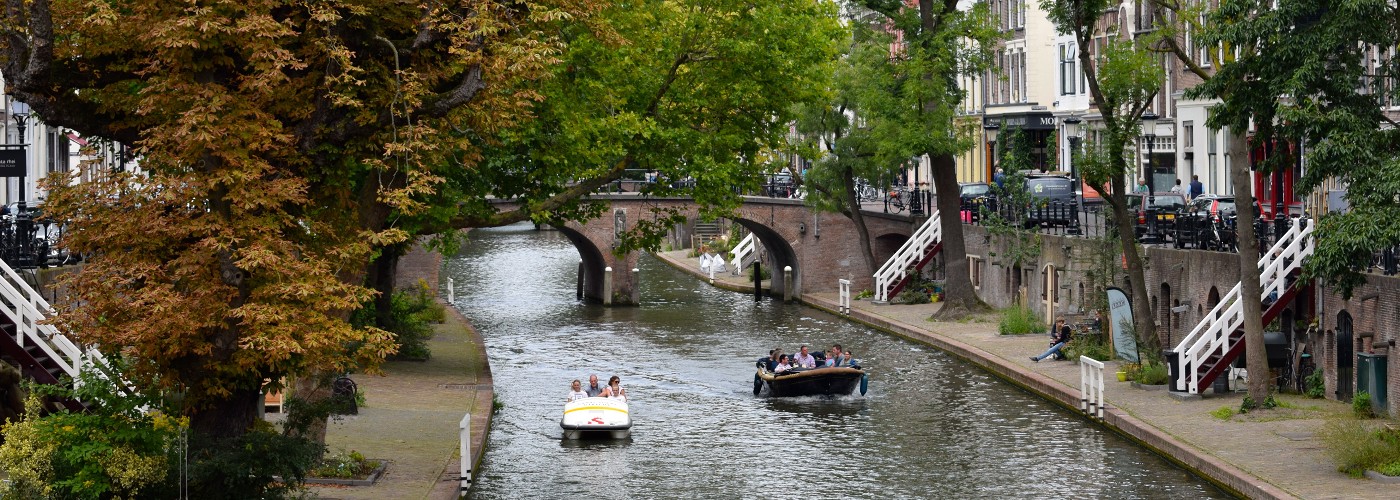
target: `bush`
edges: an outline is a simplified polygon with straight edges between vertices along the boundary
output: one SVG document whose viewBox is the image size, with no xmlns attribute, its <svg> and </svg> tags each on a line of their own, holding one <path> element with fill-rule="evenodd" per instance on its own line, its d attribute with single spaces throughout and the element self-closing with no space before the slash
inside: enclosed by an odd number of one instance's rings
<svg viewBox="0 0 1400 500">
<path fill-rule="evenodd" d="M 391 298 L 390 314 L 383 324 L 377 324 L 374 301 L 366 303 L 351 317 L 351 323 L 357 327 L 376 326 L 394 334 L 399 348 L 394 358 L 401 359 L 426 360 L 431 354 L 427 341 L 432 335 L 432 324 L 445 321 L 446 315 L 445 308 L 436 302 L 426 283 L 421 280 L 413 291 L 399 291 L 394 293 Z"/>
<path fill-rule="evenodd" d="M 326 478 L 353 479 L 366 479 L 381 463 L 375 460 L 368 460 L 360 453 L 353 450 L 347 453 L 342 452 L 323 458 L 318 466 L 312 468 L 309 472 L 309 477 Z"/>
<path fill-rule="evenodd" d="M 1094 336 L 1076 336 L 1061 350 L 1069 359 L 1078 362 L 1079 356 L 1085 356 L 1095 360 L 1104 361 L 1112 358 L 1112 350 L 1108 343 Z"/>
<path fill-rule="evenodd" d="M 1003 335 L 1017 335 L 1033 333 L 1048 333 L 1048 327 L 1037 318 L 1034 312 L 1024 306 L 1014 306 L 1003 311 L 1003 315 L 999 324 L 999 333 Z"/>
<path fill-rule="evenodd" d="M 1365 420 L 1347 419 L 1336 419 L 1325 425 L 1319 435 L 1325 445 L 1328 454 L 1337 465 L 1339 471 L 1360 477 L 1368 469 L 1386 473 L 1383 468 L 1390 469 L 1400 462 L 1400 432 L 1386 428 L 1374 429 Z"/>
<path fill-rule="evenodd" d="M 1354 415 L 1360 418 L 1372 418 L 1376 416 L 1373 409 L 1369 393 L 1365 391 L 1358 391 L 1354 396 L 1352 402 L 1352 410 Z"/>
<path fill-rule="evenodd" d="M 1314 369 L 1314 371 L 1307 376 L 1305 380 L 1305 384 L 1306 388 L 1305 393 L 1308 398 L 1319 399 L 1324 397 L 1325 387 L 1325 382 L 1322 370 L 1318 369 Z"/>
<path fill-rule="evenodd" d="M 1141 367 L 1137 380 L 1139 384 L 1150 385 L 1160 385 L 1167 384 L 1170 378 L 1169 369 L 1165 364 L 1158 360 L 1152 359 L 1148 359 Z"/>
<path fill-rule="evenodd" d="M 899 293 L 891 302 L 894 304 L 923 304 L 930 303 L 931 299 L 929 295 L 921 289 L 912 289 L 906 288 Z"/>
</svg>

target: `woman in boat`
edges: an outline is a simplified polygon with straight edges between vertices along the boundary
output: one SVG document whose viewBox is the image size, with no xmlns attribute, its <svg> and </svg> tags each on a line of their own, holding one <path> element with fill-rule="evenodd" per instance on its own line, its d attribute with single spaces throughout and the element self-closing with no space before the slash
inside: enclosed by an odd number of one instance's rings
<svg viewBox="0 0 1400 500">
<path fill-rule="evenodd" d="M 607 385 L 600 394 L 601 397 L 606 397 L 612 399 L 626 400 L 626 391 L 620 385 L 620 378 L 615 375 L 610 377 Z"/>
<path fill-rule="evenodd" d="M 581 384 L 580 380 L 574 379 L 571 384 L 570 391 L 567 396 L 567 402 L 571 402 L 578 399 L 589 397 L 587 393 L 582 390 Z"/>
</svg>

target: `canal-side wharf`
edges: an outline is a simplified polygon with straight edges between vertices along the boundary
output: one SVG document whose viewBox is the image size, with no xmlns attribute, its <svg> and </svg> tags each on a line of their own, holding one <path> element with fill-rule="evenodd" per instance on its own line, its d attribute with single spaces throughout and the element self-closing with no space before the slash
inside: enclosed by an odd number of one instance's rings
<svg viewBox="0 0 1400 500">
<path fill-rule="evenodd" d="M 1253 415 L 1236 415 L 1225 421 L 1211 414 L 1222 407 L 1239 408 L 1244 394 L 1210 395 L 1200 399 L 1180 400 L 1161 390 L 1145 390 L 1105 376 L 1106 407 L 1102 425 L 1133 440 L 1235 494 L 1251 498 L 1400 498 L 1400 485 L 1351 478 L 1337 471 L 1317 435 L 1329 419 L 1345 415 L 1351 408 L 1341 402 L 1280 395 L 1284 409 Z M 941 304 L 878 305 L 866 300 L 854 300 L 847 318 L 908 339 L 934 346 L 977 365 L 1011 383 L 1076 411 L 1080 404 L 1080 366 L 1070 361 L 1031 361 L 1028 357 L 1043 352 L 1047 341 L 1046 335 L 999 336 L 995 315 L 962 322 L 936 322 L 929 320 Z M 688 257 L 688 249 L 657 254 L 664 261 L 705 281 L 711 278 L 699 270 L 699 258 Z M 747 277 L 722 273 L 714 275 L 713 286 L 752 294 L 753 284 Z M 799 299 L 806 304 L 839 315 L 837 293 L 803 294 Z M 1105 371 L 1114 372 L 1118 362 L 1112 360 Z"/>
</svg>

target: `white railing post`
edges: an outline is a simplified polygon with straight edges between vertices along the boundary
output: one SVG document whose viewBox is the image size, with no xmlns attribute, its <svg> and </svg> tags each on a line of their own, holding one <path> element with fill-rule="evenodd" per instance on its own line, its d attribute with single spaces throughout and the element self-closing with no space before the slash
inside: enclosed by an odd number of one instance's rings
<svg viewBox="0 0 1400 500">
<path fill-rule="evenodd" d="M 938 211 L 934 211 L 926 221 L 874 275 L 875 286 L 873 303 L 887 303 L 889 299 L 889 288 L 904 278 L 909 267 L 918 263 L 933 246 L 941 242 L 941 228 L 940 215 Z"/>
<path fill-rule="evenodd" d="M 449 304 L 455 303 L 455 283 L 453 277 L 448 277 L 447 282 L 447 296 Z"/>
<path fill-rule="evenodd" d="M 470 453 L 470 427 L 471 413 L 466 413 L 459 423 L 460 449 L 461 460 L 460 469 L 460 474 L 459 497 L 465 496 L 470 488 L 472 479 L 472 469 L 473 457 Z"/>
<path fill-rule="evenodd" d="M 739 275 L 743 262 L 748 256 L 754 252 L 756 243 L 755 243 L 755 234 L 751 232 L 738 244 L 730 252 L 734 256 L 731 262 L 733 269 L 732 273 L 736 276 Z"/>
<path fill-rule="evenodd" d="M 850 307 L 851 299 L 850 288 L 851 282 L 846 279 L 838 279 L 839 287 L 838 310 L 843 314 L 850 315 Z"/>
<path fill-rule="evenodd" d="M 1080 362 L 1081 382 L 1080 386 L 1081 394 L 1081 410 L 1092 418 L 1103 419 L 1104 404 L 1103 362 L 1081 355 Z"/>
</svg>

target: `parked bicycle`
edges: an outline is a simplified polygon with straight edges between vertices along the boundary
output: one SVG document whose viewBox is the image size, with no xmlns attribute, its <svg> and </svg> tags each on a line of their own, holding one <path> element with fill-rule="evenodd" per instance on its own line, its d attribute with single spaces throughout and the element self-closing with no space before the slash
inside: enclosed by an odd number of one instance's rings
<svg viewBox="0 0 1400 500">
<path fill-rule="evenodd" d="M 899 213 L 904 211 L 911 202 L 911 193 L 909 189 L 901 187 L 895 187 L 888 193 L 887 204 L 893 213 Z"/>
</svg>

